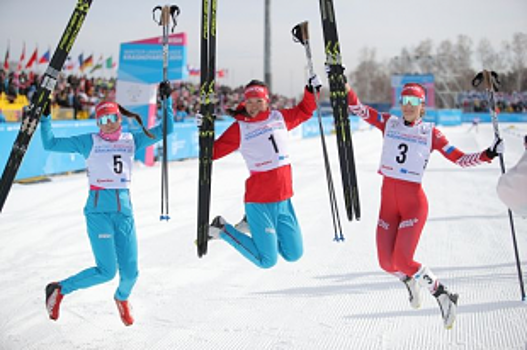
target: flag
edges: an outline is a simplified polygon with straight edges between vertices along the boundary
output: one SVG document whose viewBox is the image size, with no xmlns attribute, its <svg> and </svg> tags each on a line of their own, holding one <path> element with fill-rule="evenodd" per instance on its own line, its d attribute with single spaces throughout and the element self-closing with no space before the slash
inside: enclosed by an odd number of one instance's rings
<svg viewBox="0 0 527 350">
<path fill-rule="evenodd" d="M 39 64 L 48 63 L 50 60 L 50 50 L 48 49 L 42 56 L 39 60 L 38 62 Z"/>
<path fill-rule="evenodd" d="M 111 55 L 110 57 L 106 59 L 106 64 L 105 68 L 107 69 L 111 69 L 115 68 L 116 64 L 116 63 L 113 62 L 113 58 Z"/>
<path fill-rule="evenodd" d="M 99 69 L 102 69 L 103 67 L 103 57 L 102 54 L 97 62 L 97 64 L 93 66 L 94 67 L 90 70 L 90 74 L 94 72 Z"/>
<path fill-rule="evenodd" d="M 71 56 L 68 56 L 63 69 L 66 70 L 73 70 L 75 67 L 75 62 L 72 58 Z"/>
<path fill-rule="evenodd" d="M 4 63 L 3 67 L 6 72 L 9 70 L 9 45 L 6 51 Z"/>
<path fill-rule="evenodd" d="M 82 69 L 82 65 L 84 61 L 82 52 L 78 57 L 78 65 L 79 69 Z"/>
<path fill-rule="evenodd" d="M 217 70 L 216 73 L 218 78 L 223 78 L 225 77 L 227 72 L 226 69 L 219 69 L 221 70 Z"/>
<path fill-rule="evenodd" d="M 34 51 L 32 55 L 30 57 L 27 63 L 25 68 L 28 69 L 30 69 L 37 60 L 38 54 L 38 46 Z"/>
<path fill-rule="evenodd" d="M 199 76 L 200 74 L 200 70 L 199 68 L 195 68 L 191 66 L 187 66 L 188 71 L 190 76 Z"/>
<path fill-rule="evenodd" d="M 22 70 L 24 59 L 25 61 L 25 44 L 24 42 L 22 51 L 17 68 L 17 72 L 18 71 Z"/>
<path fill-rule="evenodd" d="M 83 73 L 85 69 L 93 66 L 93 55 L 91 55 L 83 61 L 80 68 Z"/>
</svg>

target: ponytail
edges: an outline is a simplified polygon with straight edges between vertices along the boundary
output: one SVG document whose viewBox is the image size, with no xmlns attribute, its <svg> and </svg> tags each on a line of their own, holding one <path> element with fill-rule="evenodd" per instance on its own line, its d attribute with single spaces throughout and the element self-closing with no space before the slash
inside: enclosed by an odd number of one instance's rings
<svg viewBox="0 0 527 350">
<path fill-rule="evenodd" d="M 125 116 L 131 118 L 135 119 L 139 124 L 141 127 L 143 131 L 149 138 L 154 139 L 155 137 L 144 125 L 140 116 L 139 115 L 128 110 L 118 104 L 118 107 L 120 114 Z"/>
</svg>

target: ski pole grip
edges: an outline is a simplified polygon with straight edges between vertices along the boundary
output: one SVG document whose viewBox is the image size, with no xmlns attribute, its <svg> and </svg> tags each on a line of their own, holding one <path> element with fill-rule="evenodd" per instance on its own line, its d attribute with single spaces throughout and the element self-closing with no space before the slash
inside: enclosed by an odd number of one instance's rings
<svg viewBox="0 0 527 350">
<path fill-rule="evenodd" d="M 163 6 L 162 9 L 161 19 L 161 23 L 159 23 L 163 26 L 168 26 L 170 22 L 171 14 L 170 7 L 168 6 Z"/>
<path fill-rule="evenodd" d="M 304 46 L 309 39 L 308 26 L 308 21 L 304 21 L 295 26 L 292 30 L 293 38 L 294 36 L 294 41 L 299 42 Z"/>
<path fill-rule="evenodd" d="M 492 81 L 491 74 L 489 71 L 485 70 L 483 70 L 483 79 L 484 87 L 490 91 L 493 91 L 493 86 Z"/>
</svg>

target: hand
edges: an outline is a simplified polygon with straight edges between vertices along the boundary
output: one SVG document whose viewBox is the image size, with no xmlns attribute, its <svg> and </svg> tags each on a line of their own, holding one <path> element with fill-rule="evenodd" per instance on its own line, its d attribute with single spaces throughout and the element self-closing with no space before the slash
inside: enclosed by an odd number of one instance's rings
<svg viewBox="0 0 527 350">
<path fill-rule="evenodd" d="M 203 120 L 204 116 L 202 114 L 198 113 L 196 113 L 195 116 L 196 126 L 197 124 L 198 129 L 201 128 L 202 124 L 203 124 Z"/>
<path fill-rule="evenodd" d="M 341 73 L 344 77 L 346 83 L 346 77 L 344 73 L 346 68 L 345 65 L 341 64 L 343 65 L 336 65 L 337 69 L 337 73 Z M 330 72 L 331 74 L 332 65 L 325 63 L 325 68 L 326 74 L 329 78 Z"/>
<path fill-rule="evenodd" d="M 314 92 L 316 88 L 317 93 L 318 91 L 319 93 L 321 86 L 322 88 L 322 84 L 318 76 L 315 74 L 308 79 L 308 82 L 307 87 L 309 91 Z"/>
<path fill-rule="evenodd" d="M 165 99 L 170 97 L 173 91 L 171 85 L 169 81 L 164 81 L 160 83 L 159 88 L 159 92 L 161 97 Z"/>
<path fill-rule="evenodd" d="M 495 137 L 492 144 L 491 145 L 486 151 L 487 156 L 491 159 L 495 158 L 495 157 L 504 152 L 504 144 L 503 139 L 499 138 L 500 137 Z"/>
</svg>

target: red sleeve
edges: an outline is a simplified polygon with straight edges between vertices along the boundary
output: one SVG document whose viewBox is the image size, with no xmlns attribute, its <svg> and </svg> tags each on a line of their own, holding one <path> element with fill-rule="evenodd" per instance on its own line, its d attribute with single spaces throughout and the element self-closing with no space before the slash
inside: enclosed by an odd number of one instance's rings
<svg viewBox="0 0 527 350">
<path fill-rule="evenodd" d="M 460 166 L 465 167 L 469 167 L 478 165 L 484 162 L 490 162 L 492 161 L 487 155 L 485 151 L 483 151 L 476 153 L 465 153 L 449 143 L 449 142 L 442 132 L 435 128 L 434 127 L 432 137 L 432 150 L 437 150 L 446 158 L 452 162 Z"/>
<path fill-rule="evenodd" d="M 313 114 L 316 108 L 316 104 L 314 94 L 305 89 L 303 98 L 301 102 L 296 106 L 290 109 L 284 109 L 280 110 L 283 116 L 288 130 L 291 130 L 310 118 Z"/>
<path fill-rule="evenodd" d="M 235 151 L 239 148 L 240 144 L 240 130 L 238 122 L 234 122 L 214 143 L 213 154 L 213 160 L 221 158 Z"/>
<path fill-rule="evenodd" d="M 384 133 L 386 123 L 390 116 L 389 114 L 380 113 L 375 109 L 369 106 L 362 104 L 352 89 L 348 93 L 348 105 L 350 113 L 358 116 L 371 125 L 379 129 Z"/>
</svg>

